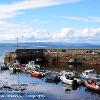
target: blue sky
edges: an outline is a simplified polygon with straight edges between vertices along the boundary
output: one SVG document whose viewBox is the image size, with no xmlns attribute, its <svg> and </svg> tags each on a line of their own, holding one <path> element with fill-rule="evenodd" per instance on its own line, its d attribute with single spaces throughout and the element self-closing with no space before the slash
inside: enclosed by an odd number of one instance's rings
<svg viewBox="0 0 100 100">
<path fill-rule="evenodd" d="M 16 38 L 18 37 L 20 42 L 33 41 L 38 42 L 75 42 L 100 43 L 100 0 L 0 0 L 0 42 L 16 42 Z"/>
</svg>

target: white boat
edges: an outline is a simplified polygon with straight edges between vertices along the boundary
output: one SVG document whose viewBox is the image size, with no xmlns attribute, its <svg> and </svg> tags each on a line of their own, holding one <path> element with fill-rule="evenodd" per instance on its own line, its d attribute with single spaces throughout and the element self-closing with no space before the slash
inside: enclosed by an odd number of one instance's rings
<svg viewBox="0 0 100 100">
<path fill-rule="evenodd" d="M 11 73 L 17 72 L 21 70 L 21 66 L 19 62 L 16 60 L 16 62 L 8 65 L 9 69 Z"/>
<path fill-rule="evenodd" d="M 81 78 L 87 79 L 92 78 L 96 79 L 97 78 L 97 74 L 95 70 L 93 69 L 91 70 L 86 70 L 83 72 L 82 73 L 80 76 L 81 76 Z"/>
<path fill-rule="evenodd" d="M 62 82 L 72 85 L 76 85 L 80 83 L 80 80 L 76 78 L 75 77 L 70 75 L 70 73 L 68 76 L 68 73 L 64 73 L 60 78 Z"/>
<path fill-rule="evenodd" d="M 6 66 L 8 66 L 10 71 L 13 72 L 14 64 L 9 64 Z"/>
<path fill-rule="evenodd" d="M 9 69 L 12 73 L 13 71 L 13 67 L 11 66 L 9 66 Z"/>
<path fill-rule="evenodd" d="M 36 62 L 33 61 L 29 61 L 27 65 L 26 63 L 26 67 L 29 68 L 33 69 L 40 68 L 40 66 L 34 63 Z"/>
<path fill-rule="evenodd" d="M 9 69 L 8 66 L 5 65 L 4 62 L 1 61 L 0 64 L 0 70 L 8 70 Z"/>
<path fill-rule="evenodd" d="M 21 65 L 17 59 L 14 63 L 8 64 L 9 69 L 11 73 L 15 73 L 21 71 Z"/>
<path fill-rule="evenodd" d="M 69 59 L 68 64 L 73 64 L 74 63 L 74 59 Z"/>
<path fill-rule="evenodd" d="M 17 59 L 14 63 L 15 66 L 19 65 L 20 63 Z"/>
<path fill-rule="evenodd" d="M 76 59 L 69 59 L 68 64 L 71 65 L 81 65 L 82 62 Z"/>
<path fill-rule="evenodd" d="M 75 72 L 72 72 L 68 70 L 66 71 L 62 71 L 61 70 L 60 75 L 62 75 L 66 73 L 66 75 L 73 76 L 75 76 Z"/>
</svg>

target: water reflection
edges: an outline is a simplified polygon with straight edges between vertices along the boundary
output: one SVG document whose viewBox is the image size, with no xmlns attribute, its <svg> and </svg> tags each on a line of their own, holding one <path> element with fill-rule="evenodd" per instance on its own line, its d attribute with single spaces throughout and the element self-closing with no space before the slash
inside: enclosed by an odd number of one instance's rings
<svg viewBox="0 0 100 100">
<path fill-rule="evenodd" d="M 100 91 L 97 91 L 87 88 L 84 90 L 92 95 L 95 95 L 100 97 Z"/>
<path fill-rule="evenodd" d="M 65 92 L 67 92 L 68 94 L 68 92 L 73 90 L 73 91 L 78 89 L 80 86 L 81 85 L 71 85 L 61 82 L 63 89 L 64 87 Z"/>
<path fill-rule="evenodd" d="M 75 66 L 73 65 L 69 65 L 69 68 L 73 68 Z"/>
<path fill-rule="evenodd" d="M 11 86 L 11 88 L 7 88 L 7 87 L 4 89 L 2 91 L 0 87 L 0 99 L 3 100 L 8 100 L 7 97 L 8 94 L 8 96 L 10 95 L 21 96 L 21 98 L 17 98 L 17 99 L 13 97 L 14 98 L 8 98 L 11 100 L 15 99 L 24 100 L 100 100 L 100 94 L 96 93 L 97 92 L 92 92 L 84 87 L 76 86 L 71 86 L 67 84 L 63 84 L 60 82 L 57 84 L 53 84 L 49 81 L 44 82 L 46 81 L 44 79 L 40 79 L 29 77 L 31 76 L 23 73 L 10 74 L 10 72 L 8 71 L 1 71 L 0 74 L 1 78 L 0 76 L 0 83 L 4 83 L 9 85 L 7 86 Z M 53 71 L 57 71 L 59 72 L 63 70 L 68 71 L 66 70 L 81 72 L 84 70 L 89 69 L 95 69 L 100 75 L 100 67 L 90 66 L 76 66 L 70 67 L 67 65 L 60 64 L 54 65 L 50 64 L 46 64 L 45 67 L 47 69 Z M 27 85 L 25 90 L 22 91 L 21 88 L 18 91 L 16 90 L 17 86 L 12 87 L 11 85 L 14 84 L 18 84 L 18 83 L 22 84 L 26 84 Z M 1 97 L 2 95 L 6 97 Z M 28 97 L 31 95 L 33 97 Z"/>
<path fill-rule="evenodd" d="M 58 84 L 60 81 L 60 79 L 51 79 L 47 78 L 46 77 L 45 82 L 49 83 L 53 83 Z"/>
<path fill-rule="evenodd" d="M 65 70 L 75 71 L 79 73 L 80 73 L 85 70 L 91 69 L 95 69 L 98 74 L 100 74 L 100 66 L 96 65 L 89 65 L 85 64 L 79 65 L 70 65 L 62 63 L 59 64 L 55 63 L 57 64 L 53 64 L 49 63 L 48 65 L 48 63 L 43 65 L 43 67 L 44 65 L 46 69 L 54 71 L 52 70 L 54 70 L 59 72 L 63 70 L 67 71 Z"/>
</svg>

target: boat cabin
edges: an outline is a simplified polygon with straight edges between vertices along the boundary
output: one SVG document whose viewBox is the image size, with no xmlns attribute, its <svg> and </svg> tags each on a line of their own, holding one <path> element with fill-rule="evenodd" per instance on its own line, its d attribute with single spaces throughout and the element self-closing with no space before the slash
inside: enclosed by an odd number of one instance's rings
<svg viewBox="0 0 100 100">
<path fill-rule="evenodd" d="M 73 80 L 74 80 L 74 77 L 69 75 L 65 75 L 66 79 Z"/>
<path fill-rule="evenodd" d="M 95 70 L 94 69 L 92 70 L 87 70 L 82 73 L 82 77 L 87 78 L 96 78 L 97 76 L 97 74 Z"/>
</svg>

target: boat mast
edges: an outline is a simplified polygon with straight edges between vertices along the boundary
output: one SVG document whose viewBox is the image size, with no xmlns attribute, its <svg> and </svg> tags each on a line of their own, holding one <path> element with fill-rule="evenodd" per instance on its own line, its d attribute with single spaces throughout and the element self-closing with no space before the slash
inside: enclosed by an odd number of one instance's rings
<svg viewBox="0 0 100 100">
<path fill-rule="evenodd" d="M 19 84 L 19 71 L 18 73 L 18 86 Z M 18 48 L 18 36 L 17 38 L 17 50 Z"/>
<path fill-rule="evenodd" d="M 17 38 L 17 50 L 18 48 L 18 36 Z"/>
</svg>

